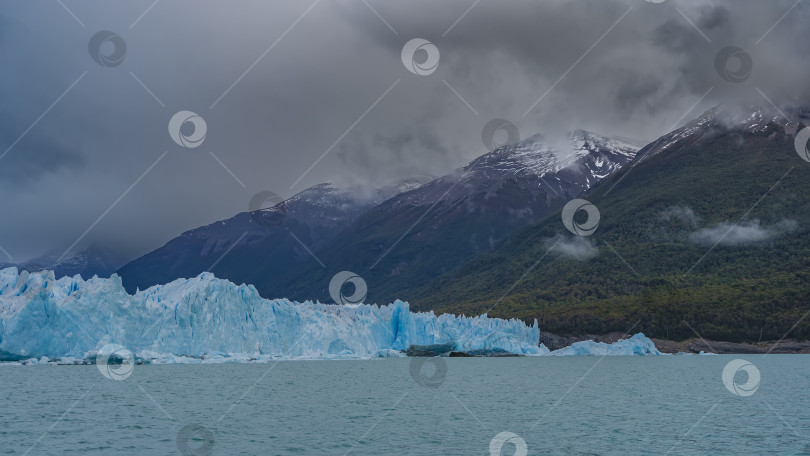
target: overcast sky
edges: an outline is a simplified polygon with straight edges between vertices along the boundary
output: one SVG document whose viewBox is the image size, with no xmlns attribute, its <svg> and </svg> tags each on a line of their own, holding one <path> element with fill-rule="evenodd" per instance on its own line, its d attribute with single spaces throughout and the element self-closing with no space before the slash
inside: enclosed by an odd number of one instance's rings
<svg viewBox="0 0 810 456">
<path fill-rule="evenodd" d="M 768 103 L 757 89 L 781 106 L 802 101 L 807 97 L 810 5 L 787 1 L 666 1 L 658 4 L 639 0 L 500 1 L 492 0 L 413 1 L 349 0 L 240 1 L 152 0 L 121 2 L 33 0 L 8 3 L 0 13 L 0 116 L 0 246 L 18 262 L 51 249 L 61 251 L 94 243 L 111 247 L 130 257 L 146 253 L 184 231 L 246 210 L 253 194 L 266 189 L 285 197 L 326 180 L 341 185 L 382 185 L 400 177 L 444 174 L 485 152 L 480 131 L 492 118 L 504 118 L 516 124 L 523 138 L 541 132 L 554 141 L 573 128 L 651 140 L 718 103 Z M 182 110 L 196 112 L 207 124 L 207 135 L 198 148 L 185 148 L 174 142 L 167 129 L 172 115 Z M 413 37 L 428 40 L 439 50 L 439 65 L 431 75 L 415 75 L 403 65 L 401 50 Z M 753 66 L 737 83 L 722 79 L 714 63 L 719 50 L 735 45 L 750 55 Z M 91 55 L 91 38 L 101 30 L 116 34 L 102 45 L 98 64 Z M 103 60 L 115 50 L 124 53 L 122 62 Z M 732 60 L 728 68 L 733 74 L 740 60 Z M 421 64 L 425 50 L 414 57 Z"/>
</svg>

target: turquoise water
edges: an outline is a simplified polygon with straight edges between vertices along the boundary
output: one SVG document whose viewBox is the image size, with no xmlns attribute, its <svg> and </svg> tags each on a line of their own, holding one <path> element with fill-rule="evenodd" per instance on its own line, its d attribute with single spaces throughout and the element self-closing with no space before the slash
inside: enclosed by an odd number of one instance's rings
<svg viewBox="0 0 810 456">
<path fill-rule="evenodd" d="M 124 381 L 106 379 L 95 366 L 0 365 L 0 454 L 19 455 L 311 455 L 375 455 L 398 454 L 431 455 L 489 455 L 493 438 L 504 430 L 518 435 L 502 447 L 503 455 L 521 454 L 521 438 L 529 455 L 607 454 L 803 454 L 810 446 L 810 356 L 797 355 L 745 356 L 718 356 L 518 358 L 450 358 L 437 361 L 390 359 L 367 361 L 285 361 L 267 364 L 136 366 Z M 738 357 L 752 362 L 762 376 L 755 393 L 746 397 L 732 394 L 721 380 L 725 364 Z M 737 374 L 738 385 L 746 382 L 745 374 Z"/>
</svg>

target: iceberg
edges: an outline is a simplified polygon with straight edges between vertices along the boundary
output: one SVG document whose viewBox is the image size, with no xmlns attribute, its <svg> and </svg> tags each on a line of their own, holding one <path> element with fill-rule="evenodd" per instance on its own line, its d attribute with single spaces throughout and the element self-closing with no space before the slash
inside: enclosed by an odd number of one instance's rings
<svg viewBox="0 0 810 456">
<path fill-rule="evenodd" d="M 186 362 L 192 360 L 231 360 L 353 358 L 393 357 L 412 345 L 455 344 L 456 350 L 500 350 L 523 355 L 541 355 L 549 353 L 540 343 L 537 320 L 530 326 L 520 320 L 488 318 L 486 314 L 475 317 L 436 315 L 432 312 L 411 312 L 406 302 L 398 301 L 388 305 L 363 305 L 352 307 L 309 302 L 298 303 L 283 299 L 268 300 L 261 297 L 252 285 L 237 285 L 206 272 L 192 279 L 178 279 L 168 284 L 154 286 L 131 295 L 126 292 L 119 276 L 83 280 L 80 276 L 55 278 L 53 271 L 30 273 L 12 268 L 0 270 L 0 360 L 12 361 L 36 358 L 90 358 L 106 344 L 120 344 L 142 359 L 161 359 L 165 362 Z"/>
<path fill-rule="evenodd" d="M 553 356 L 632 356 L 663 355 L 655 346 L 653 342 L 642 333 L 639 333 L 627 339 L 623 339 L 611 344 L 591 341 L 585 341 L 577 342 L 567 347 L 548 353 Z"/>
</svg>

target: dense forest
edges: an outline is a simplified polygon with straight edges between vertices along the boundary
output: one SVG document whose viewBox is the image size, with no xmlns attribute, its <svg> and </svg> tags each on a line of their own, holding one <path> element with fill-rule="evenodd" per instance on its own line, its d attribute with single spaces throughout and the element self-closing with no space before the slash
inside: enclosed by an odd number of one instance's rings
<svg viewBox="0 0 810 456">
<path fill-rule="evenodd" d="M 684 141 L 621 171 L 583 196 L 600 209 L 600 225 L 593 235 L 581 238 L 567 232 L 558 213 L 531 227 L 493 251 L 408 293 L 415 308 L 469 314 L 488 312 L 492 316 L 538 319 L 543 330 L 566 335 L 642 331 L 649 336 L 680 340 L 698 335 L 715 340 L 742 341 L 772 340 L 784 337 L 810 339 L 810 318 L 802 318 L 810 309 L 810 239 L 806 236 L 810 220 L 810 164 L 800 158 L 794 147 L 794 138 L 783 126 L 773 123 L 757 130 L 717 127 L 702 133 L 697 139 Z"/>
</svg>

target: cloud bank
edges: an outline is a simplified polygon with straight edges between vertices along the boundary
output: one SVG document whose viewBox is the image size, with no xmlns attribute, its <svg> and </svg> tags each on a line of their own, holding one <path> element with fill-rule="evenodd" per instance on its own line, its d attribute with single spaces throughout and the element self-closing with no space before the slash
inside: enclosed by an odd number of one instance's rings
<svg viewBox="0 0 810 456">
<path fill-rule="evenodd" d="M 37 0 L 9 5 L 0 12 L 0 52 L 7 70 L 0 85 L 0 155 L 0 214 L 0 245 L 20 260 L 51 250 L 65 250 L 86 232 L 80 244 L 95 243 L 110 246 L 131 257 L 152 250 L 183 231 L 245 211 L 253 194 L 269 190 L 286 198 L 312 184 L 329 181 L 342 185 L 379 186 L 408 175 L 442 175 L 485 152 L 480 131 L 493 118 L 509 119 L 525 137 L 540 132 L 553 141 L 578 128 L 650 141 L 715 104 L 764 103 L 757 86 L 780 106 L 807 100 L 810 3 L 801 3 L 780 20 L 795 1 L 736 0 L 654 4 L 637 0 L 480 1 L 473 8 L 468 0 L 388 2 L 345 0 L 313 3 L 290 0 L 234 4 L 185 0 L 160 2 L 144 14 L 153 2 L 64 2 L 70 13 L 58 3 Z M 204 117 L 208 130 L 203 145 L 186 150 L 171 140 L 166 127 L 173 114 L 186 109 Z M 422 76 L 409 72 L 401 62 L 402 45 L 416 37 L 432 42 L 441 54 L 434 73 Z M 103 29 L 116 33 L 126 44 L 125 58 L 114 66 L 99 65 L 87 50 L 92 36 Z M 737 46 L 750 55 L 753 65 L 744 82 L 729 82 L 716 70 L 716 55 L 727 46 Z"/>
</svg>

